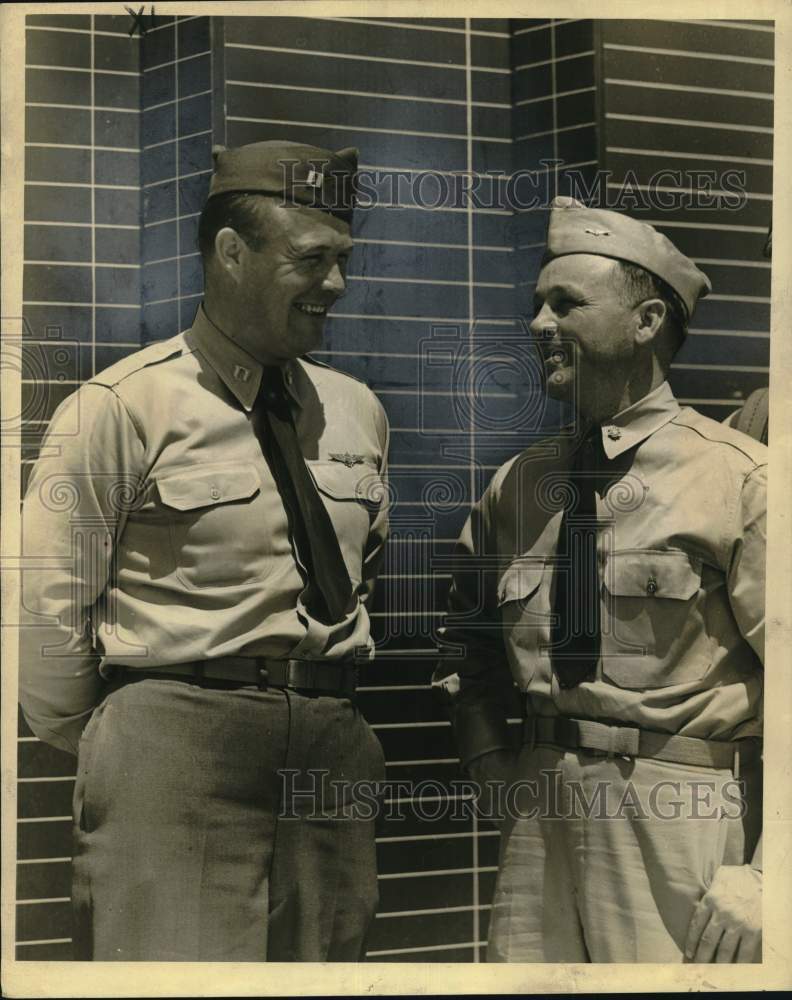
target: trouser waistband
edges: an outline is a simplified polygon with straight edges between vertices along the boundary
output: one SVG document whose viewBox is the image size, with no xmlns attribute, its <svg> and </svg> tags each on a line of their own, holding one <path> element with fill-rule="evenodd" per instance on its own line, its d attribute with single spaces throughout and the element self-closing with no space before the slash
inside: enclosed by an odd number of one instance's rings
<svg viewBox="0 0 792 1000">
<path fill-rule="evenodd" d="M 525 743 L 551 743 L 567 749 L 587 749 L 600 751 L 613 756 L 650 758 L 675 763 L 712 768 L 731 768 L 738 777 L 741 765 L 756 764 L 761 757 L 762 741 L 756 738 L 728 742 L 661 733 L 624 725 L 610 725 L 592 720 L 578 719 L 561 716 L 554 717 L 530 716 L 524 721 L 523 738 Z"/>
<path fill-rule="evenodd" d="M 110 682 L 124 684 L 146 679 L 177 680 L 206 687 L 228 689 L 253 686 L 263 691 L 270 687 L 291 689 L 300 693 L 350 698 L 355 694 L 358 678 L 358 667 L 350 661 L 333 661 L 239 657 L 225 657 L 160 666 L 154 669 L 144 669 L 126 666 L 114 666 L 110 672 Z"/>
</svg>

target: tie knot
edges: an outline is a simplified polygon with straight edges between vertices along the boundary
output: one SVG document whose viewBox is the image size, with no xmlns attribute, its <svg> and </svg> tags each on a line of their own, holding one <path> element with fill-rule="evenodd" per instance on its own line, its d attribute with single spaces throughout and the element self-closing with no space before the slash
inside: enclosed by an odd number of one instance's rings
<svg viewBox="0 0 792 1000">
<path fill-rule="evenodd" d="M 257 402 L 267 407 L 275 407 L 286 403 L 286 392 L 282 369 L 276 366 L 265 366 L 262 370 Z"/>
</svg>

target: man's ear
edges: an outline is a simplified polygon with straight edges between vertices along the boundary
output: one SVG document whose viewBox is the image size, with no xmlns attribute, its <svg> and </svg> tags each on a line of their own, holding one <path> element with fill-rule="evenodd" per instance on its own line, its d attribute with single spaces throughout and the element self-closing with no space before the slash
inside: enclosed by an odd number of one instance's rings
<svg viewBox="0 0 792 1000">
<path fill-rule="evenodd" d="M 636 344 L 642 345 L 651 343 L 659 333 L 663 326 L 667 310 L 666 304 L 658 298 L 644 300 L 637 308 L 638 312 L 638 322 L 635 335 Z"/>
<path fill-rule="evenodd" d="M 247 246 L 237 232 L 232 227 L 224 227 L 218 231 L 215 237 L 214 245 L 216 261 L 220 268 L 236 280 L 239 274 L 241 263 Z"/>
</svg>

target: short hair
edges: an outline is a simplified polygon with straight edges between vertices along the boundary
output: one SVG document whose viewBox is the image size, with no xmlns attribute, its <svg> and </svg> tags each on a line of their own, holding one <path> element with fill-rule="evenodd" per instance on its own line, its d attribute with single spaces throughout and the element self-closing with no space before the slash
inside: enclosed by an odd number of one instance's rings
<svg viewBox="0 0 792 1000">
<path fill-rule="evenodd" d="M 679 295 L 664 280 L 636 264 L 618 259 L 615 263 L 619 266 L 614 270 L 615 282 L 625 304 L 631 306 L 647 299 L 657 298 L 664 302 L 666 309 L 666 315 L 661 332 L 665 334 L 665 346 L 668 354 L 667 358 L 660 357 L 669 363 L 681 346 L 687 333 L 688 316 L 686 308 Z"/>
<path fill-rule="evenodd" d="M 217 233 L 226 226 L 235 230 L 252 250 L 257 251 L 262 249 L 267 240 L 266 223 L 263 208 L 265 203 L 271 200 L 268 196 L 258 192 L 244 192 L 235 191 L 218 194 L 208 199 L 201 213 L 198 226 L 198 246 L 205 264 L 214 253 L 214 244 Z"/>
</svg>

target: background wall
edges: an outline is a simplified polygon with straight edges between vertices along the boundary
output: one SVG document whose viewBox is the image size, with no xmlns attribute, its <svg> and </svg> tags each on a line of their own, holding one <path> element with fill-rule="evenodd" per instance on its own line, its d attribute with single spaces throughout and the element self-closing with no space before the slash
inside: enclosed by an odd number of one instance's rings
<svg viewBox="0 0 792 1000">
<path fill-rule="evenodd" d="M 369 948 L 373 960 L 474 961 L 482 958 L 498 848 L 497 831 L 457 805 L 462 819 L 452 820 L 449 782 L 460 775 L 449 727 L 429 694 L 429 676 L 438 652 L 437 628 L 448 583 L 447 557 L 469 507 L 501 462 L 520 449 L 530 433 L 557 418 L 543 403 L 524 335 L 547 221 L 544 209 L 504 207 L 495 196 L 517 172 L 539 168 L 548 195 L 593 182 L 597 167 L 610 168 L 617 186 L 632 169 L 640 186 L 658 169 L 745 169 L 750 196 L 741 210 L 643 212 L 710 273 L 716 292 L 704 303 L 672 377 L 679 397 L 720 418 L 768 374 L 769 271 L 760 253 L 770 214 L 773 27 L 762 23 L 303 18 L 157 18 L 157 29 L 128 38 L 129 19 L 72 15 L 28 17 L 25 268 L 27 467 L 54 405 L 86 377 L 146 343 L 171 336 L 190 323 L 202 291 L 195 228 L 208 185 L 213 141 L 230 146 L 283 136 L 330 148 L 358 145 L 363 169 L 379 171 L 376 207 L 357 212 L 348 291 L 329 319 L 323 359 L 367 382 L 382 399 L 392 425 L 393 536 L 373 615 L 379 662 L 365 679 L 360 704 L 385 745 L 390 780 L 424 782 L 417 803 L 398 802 L 405 819 L 386 822 L 378 839 L 381 905 Z M 73 760 L 35 740 L 20 720 L 19 958 L 69 958 L 69 821 Z M 476 175 L 475 203 L 449 199 L 432 211 L 416 205 L 416 194 L 438 202 L 438 176 L 452 189 L 461 174 Z"/>
</svg>

